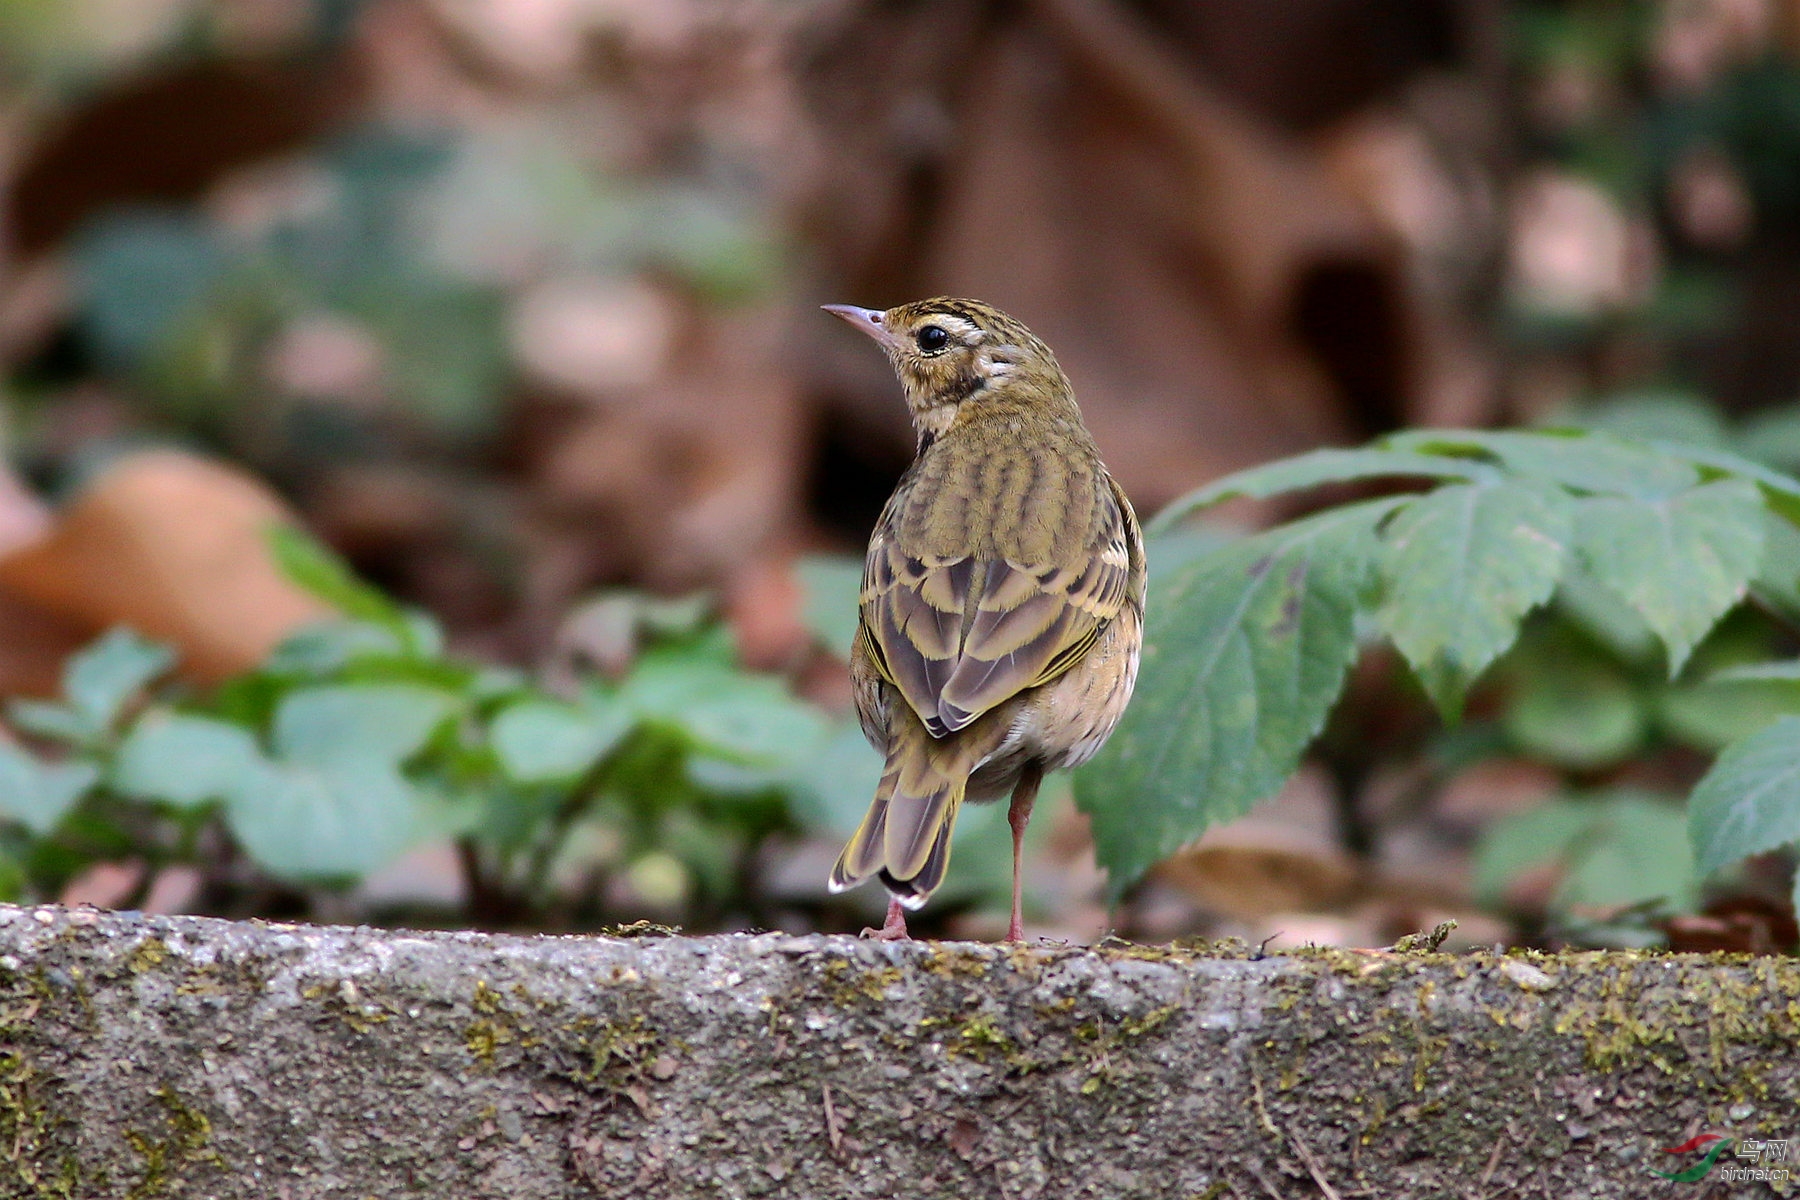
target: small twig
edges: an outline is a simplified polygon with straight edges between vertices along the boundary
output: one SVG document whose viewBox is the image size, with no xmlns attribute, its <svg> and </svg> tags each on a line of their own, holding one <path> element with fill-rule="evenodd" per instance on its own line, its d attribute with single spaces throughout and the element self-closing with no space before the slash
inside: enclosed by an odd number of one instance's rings
<svg viewBox="0 0 1800 1200">
<path fill-rule="evenodd" d="M 1506 1131 L 1502 1130 L 1497 1140 L 1484 1170 L 1478 1181 L 1478 1187 L 1482 1189 L 1486 1188 L 1496 1170 L 1502 1152 L 1508 1140 Z"/>
<path fill-rule="evenodd" d="M 1283 1198 L 1258 1168 L 1246 1162 L 1240 1164 L 1262 1188 L 1272 1200 L 1283 1200 Z"/>
<path fill-rule="evenodd" d="M 1342 1196 L 1324 1175 L 1321 1165 L 1316 1157 L 1298 1134 L 1297 1130 L 1290 1128 L 1286 1134 L 1294 1149 L 1314 1181 L 1328 1200 L 1342 1200 Z"/>
<path fill-rule="evenodd" d="M 1266 1106 L 1260 1075 L 1256 1068 L 1253 1053 L 1247 1057 L 1253 1088 L 1253 1097 L 1261 1124 L 1267 1133 L 1274 1137 L 1280 1138 L 1281 1132 L 1270 1119 Z"/>
<path fill-rule="evenodd" d="M 832 1099 L 830 1085 L 822 1085 L 822 1098 L 826 1131 L 833 1156 L 842 1159 L 842 1123 L 835 1110 Z"/>
</svg>

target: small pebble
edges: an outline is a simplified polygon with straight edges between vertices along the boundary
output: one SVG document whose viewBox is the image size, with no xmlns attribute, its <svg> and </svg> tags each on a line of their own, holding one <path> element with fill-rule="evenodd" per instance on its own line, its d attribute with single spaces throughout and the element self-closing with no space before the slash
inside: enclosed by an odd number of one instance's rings
<svg viewBox="0 0 1800 1200">
<path fill-rule="evenodd" d="M 1530 992 L 1540 992 L 1550 990 L 1557 986 L 1557 980 L 1539 968 L 1529 963 L 1515 959 L 1508 959 L 1500 964 L 1499 971 L 1521 989 Z"/>
</svg>

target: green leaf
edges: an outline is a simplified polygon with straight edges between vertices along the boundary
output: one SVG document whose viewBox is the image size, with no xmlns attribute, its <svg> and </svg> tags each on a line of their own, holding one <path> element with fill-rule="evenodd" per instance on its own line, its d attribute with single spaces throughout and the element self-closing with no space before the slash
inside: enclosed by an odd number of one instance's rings
<svg viewBox="0 0 1800 1200">
<path fill-rule="evenodd" d="M 1746 668 L 1744 674 L 1721 672 L 1695 684 L 1668 687 L 1657 699 L 1655 717 L 1666 737 L 1713 754 L 1761 730 L 1785 715 L 1800 715 L 1800 684 L 1773 674 L 1757 678 Z"/>
<path fill-rule="evenodd" d="M 862 562 L 846 556 L 814 556 L 801 560 L 796 570 L 804 593 L 803 620 L 816 640 L 842 658 L 847 657 L 858 626 L 862 572 Z"/>
<path fill-rule="evenodd" d="M 236 782 L 262 758 L 253 736 L 240 726 L 196 716 L 163 713 L 149 715 L 138 721 L 123 741 L 111 769 L 110 784 L 126 796 L 184 807 L 195 807 L 227 796 Z"/>
<path fill-rule="evenodd" d="M 1501 899 L 1512 880 L 1531 868 L 1555 864 L 1563 874 L 1554 899 L 1559 909 L 1579 905 L 1610 907 L 1666 898 L 1676 908 L 1691 908 L 1697 888 L 1679 806 L 1647 793 L 1622 789 L 1588 796 L 1561 798 L 1495 822 L 1483 832 L 1474 856 L 1473 879 L 1476 894 L 1490 904 Z"/>
<path fill-rule="evenodd" d="M 1800 621 L 1800 527 L 1772 512 L 1765 512 L 1762 523 L 1765 546 L 1761 568 L 1752 584 L 1755 594 L 1791 621 Z"/>
<path fill-rule="evenodd" d="M 1493 468 L 1477 460 L 1375 446 L 1361 449 L 1321 449 L 1231 474 L 1174 501 L 1150 523 L 1151 532 L 1161 532 L 1192 512 L 1232 498 L 1259 498 L 1328 484 L 1401 477 L 1465 480 L 1494 477 Z"/>
<path fill-rule="evenodd" d="M 1355 614 L 1371 577 L 1378 523 L 1407 497 L 1357 503 L 1234 543 L 1152 580 L 1142 668 L 1135 697 L 1106 747 L 1076 778 L 1077 804 L 1092 818 L 1097 854 L 1115 897 L 1159 860 L 1197 837 L 1210 825 L 1239 815 L 1280 788 L 1322 726 L 1356 654 Z"/>
<path fill-rule="evenodd" d="M 388 863 L 432 830 L 432 821 L 419 793 L 391 766 L 366 757 L 352 757 L 321 766 L 259 762 L 235 779 L 226 803 L 228 822 L 235 837 L 253 859 L 276 876 L 300 882 L 338 880 L 362 876 Z"/>
<path fill-rule="evenodd" d="M 1384 531 L 1381 567 L 1385 596 L 1378 618 L 1439 708 L 1449 717 L 1458 713 L 1468 686 L 1515 640 L 1523 615 L 1549 599 L 1563 570 L 1570 534 L 1569 497 L 1559 489 L 1541 483 L 1512 481 L 1495 484 L 1455 484 L 1420 498 L 1398 513 Z"/>
<path fill-rule="evenodd" d="M 24 732 L 69 746 L 85 746 L 97 740 L 103 731 L 96 730 L 85 715 L 64 704 L 28 699 L 12 699 L 7 701 L 6 710 L 9 721 Z"/>
<path fill-rule="evenodd" d="M 1579 424 L 1600 433 L 1643 441 L 1661 441 L 1701 447 L 1721 447 L 1727 440 L 1727 430 L 1716 406 L 1690 394 L 1678 392 L 1640 392 L 1614 396 L 1577 414 Z"/>
<path fill-rule="evenodd" d="M 495 720 L 491 731 L 494 748 L 506 777 L 521 783 L 566 782 L 580 777 L 624 739 L 635 722 L 625 705 L 596 698 L 581 706 L 533 698 L 508 706 Z"/>
<path fill-rule="evenodd" d="M 1499 460 L 1511 474 L 1552 482 L 1578 492 L 1656 498 L 1688 488 L 1700 481 L 1693 465 L 1647 447 L 1607 435 L 1572 431 L 1462 431 L 1447 434 L 1428 430 L 1393 435 L 1387 443 L 1422 453 L 1485 453 Z"/>
<path fill-rule="evenodd" d="M 1474 849 L 1471 872 L 1473 893 L 1485 904 L 1501 903 L 1513 881 L 1530 869 L 1565 860 L 1592 822 L 1586 805 L 1559 798 L 1494 820 L 1482 829 Z"/>
<path fill-rule="evenodd" d="M 218 227 L 194 210 L 183 212 L 139 207 L 111 208 L 100 213 L 75 240 L 73 248 L 84 284 L 80 292 L 83 330 L 100 357 L 110 367 L 137 368 L 156 353 L 202 304 L 228 267 L 229 255 L 220 242 Z"/>
<path fill-rule="evenodd" d="M 299 763 L 328 764 L 354 758 L 396 765 L 415 754 L 437 728 L 448 718 L 457 705 L 448 695 L 425 688 L 393 683 L 360 684 L 346 683 L 296 689 L 288 693 L 275 712 L 274 740 L 276 753 Z"/>
<path fill-rule="evenodd" d="M 12 818 L 40 837 L 49 835 L 68 812 L 99 779 L 99 769 L 91 762 L 76 760 L 52 764 L 42 763 L 18 747 L 0 742 L 0 816 Z"/>
<path fill-rule="evenodd" d="M 1563 645 L 1560 654 L 1535 655 L 1519 663 L 1512 673 L 1514 685 L 1502 719 L 1507 736 L 1525 753 L 1563 768 L 1586 770 L 1612 765 L 1631 755 L 1643 742 L 1647 723 L 1644 707 L 1630 679 L 1612 664 Z"/>
<path fill-rule="evenodd" d="M 400 606 L 377 589 L 358 578 L 346 563 L 315 538 L 292 525 L 277 524 L 269 526 L 268 543 L 277 563 L 290 581 L 349 617 L 374 623 L 403 634 L 407 632 L 406 618 Z"/>
<path fill-rule="evenodd" d="M 1726 749 L 1694 789 L 1689 804 L 1689 833 L 1700 871 L 1707 873 L 1746 857 L 1800 842 L 1800 716 L 1787 716 Z"/>
<path fill-rule="evenodd" d="M 327 618 L 302 627 L 281 642 L 263 665 L 263 670 L 276 674 L 320 678 L 335 675 L 354 663 L 368 659 L 397 658 L 406 654 L 406 642 L 392 626 L 345 618 Z"/>
<path fill-rule="evenodd" d="M 1800 405 L 1789 405 L 1780 409 L 1762 412 L 1747 419 L 1737 439 L 1738 452 L 1760 463 L 1791 473 L 1800 468 Z"/>
<path fill-rule="evenodd" d="M 750 766 L 778 767 L 813 752 L 826 736 L 828 723 L 820 712 L 794 698 L 779 678 L 751 674 L 723 663 L 675 654 L 647 654 L 620 690 L 620 699 L 637 715 L 680 729 L 696 751 Z"/>
<path fill-rule="evenodd" d="M 1760 565 L 1763 553 L 1762 504 L 1756 486 L 1744 480 L 1728 479 L 1704 484 L 1662 499 L 1588 498 L 1577 501 L 1575 513 L 1576 552 L 1582 565 L 1603 586 L 1615 593 L 1653 629 L 1667 651 L 1670 677 L 1677 675 L 1693 649 L 1724 613 L 1740 601 Z"/>
<path fill-rule="evenodd" d="M 1800 524 L 1800 480 L 1737 455 L 1720 450 L 1678 442 L 1652 442 L 1655 448 L 1712 470 L 1752 481 L 1760 487 L 1768 507 L 1792 523 Z"/>
<path fill-rule="evenodd" d="M 1711 684 L 1738 682 L 1784 681 L 1800 682 L 1800 659 L 1775 662 L 1746 664 L 1722 670 L 1708 676 L 1704 682 Z"/>
<path fill-rule="evenodd" d="M 1639 664 L 1664 657 L 1656 634 L 1615 592 L 1602 586 L 1576 564 L 1568 570 L 1558 586 L 1555 606 L 1569 622 L 1625 662 Z"/>
<path fill-rule="evenodd" d="M 1691 910 L 1696 900 L 1697 883 L 1687 842 L 1684 817 L 1678 805 L 1645 795 L 1620 791 L 1602 803 L 1556 896 L 1560 907 L 1580 905 L 1611 907 L 1662 899 L 1679 910 Z"/>
<path fill-rule="evenodd" d="M 70 660 L 64 670 L 63 687 L 70 708 L 84 719 L 96 736 L 110 729 L 128 700 L 153 680 L 172 668 L 176 656 L 169 647 L 146 640 L 127 628 L 114 628 Z"/>
</svg>

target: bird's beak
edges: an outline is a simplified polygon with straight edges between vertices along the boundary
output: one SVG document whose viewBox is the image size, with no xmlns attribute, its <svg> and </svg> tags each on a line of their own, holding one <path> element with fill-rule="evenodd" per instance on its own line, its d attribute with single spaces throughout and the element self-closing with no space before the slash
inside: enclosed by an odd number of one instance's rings
<svg viewBox="0 0 1800 1200">
<path fill-rule="evenodd" d="M 892 336 L 886 325 L 884 311 L 863 308 L 851 305 L 834 305 L 822 305 L 823 310 L 834 314 L 870 336 L 885 348 L 891 344 Z"/>
</svg>

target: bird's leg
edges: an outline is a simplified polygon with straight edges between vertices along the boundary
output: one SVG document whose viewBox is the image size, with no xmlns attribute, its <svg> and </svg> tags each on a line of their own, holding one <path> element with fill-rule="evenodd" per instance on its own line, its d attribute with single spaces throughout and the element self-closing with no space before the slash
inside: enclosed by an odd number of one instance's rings
<svg viewBox="0 0 1800 1200">
<path fill-rule="evenodd" d="M 1022 914 L 1022 845 L 1024 833 L 1030 817 L 1043 773 L 1041 765 L 1034 762 L 1024 768 L 1014 789 L 1009 806 L 1008 820 L 1012 830 L 1013 852 L 1012 906 L 1007 941 L 1023 941 Z"/>
<path fill-rule="evenodd" d="M 862 936 L 884 941 L 911 940 L 905 922 L 905 909 L 898 898 L 891 898 L 884 924 L 879 930 L 865 929 Z"/>
</svg>

